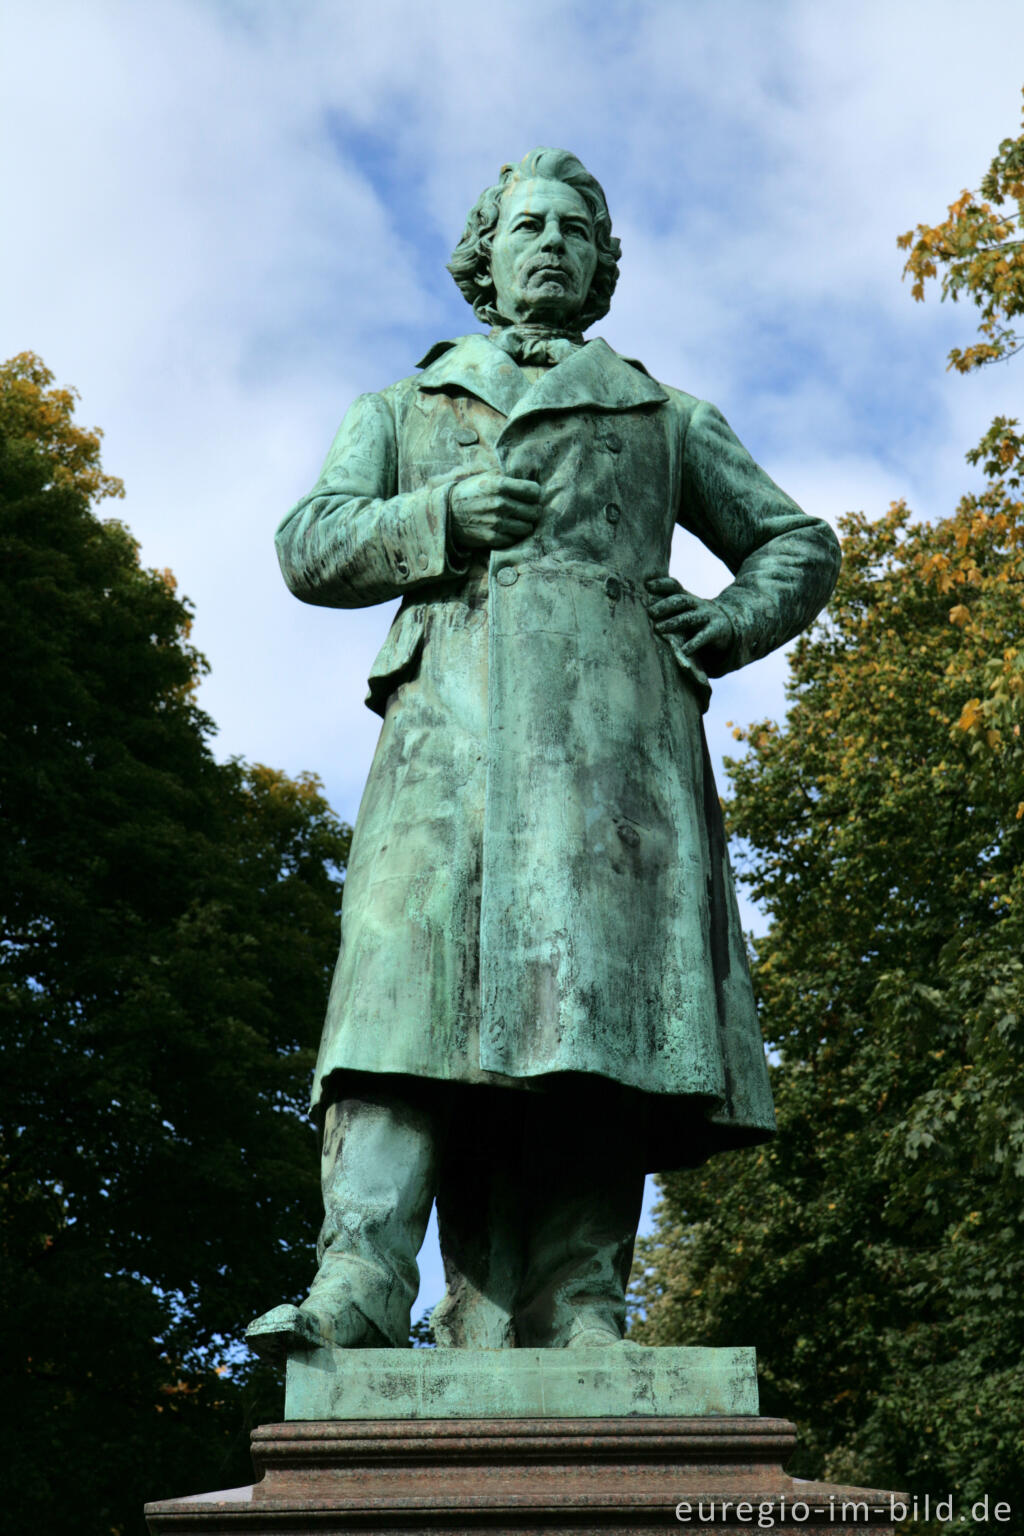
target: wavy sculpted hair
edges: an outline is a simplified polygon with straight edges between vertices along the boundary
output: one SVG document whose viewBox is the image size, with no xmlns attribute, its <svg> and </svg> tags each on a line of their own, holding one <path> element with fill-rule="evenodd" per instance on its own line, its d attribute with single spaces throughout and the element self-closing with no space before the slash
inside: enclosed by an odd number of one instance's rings
<svg viewBox="0 0 1024 1536">
<path fill-rule="evenodd" d="M 560 182 L 575 189 L 586 203 L 593 219 L 597 251 L 597 265 L 591 286 L 576 322 L 582 331 L 608 313 L 619 273 L 620 241 L 611 233 L 611 219 L 602 187 L 575 156 L 564 150 L 542 147 L 529 152 L 518 164 L 505 164 L 501 169 L 498 183 L 484 190 L 468 215 L 466 228 L 447 267 L 478 319 L 492 325 L 509 318 L 500 316 L 495 306 L 495 293 L 490 271 L 492 241 L 498 222 L 502 197 L 514 181 L 537 177 Z"/>
</svg>

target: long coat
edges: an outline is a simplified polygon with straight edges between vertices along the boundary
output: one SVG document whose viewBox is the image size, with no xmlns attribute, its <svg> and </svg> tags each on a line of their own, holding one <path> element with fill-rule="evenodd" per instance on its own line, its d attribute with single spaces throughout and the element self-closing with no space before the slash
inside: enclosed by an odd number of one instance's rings
<svg viewBox="0 0 1024 1536">
<path fill-rule="evenodd" d="M 660 384 L 598 339 L 589 342 L 534 381 L 481 334 L 433 348 L 422 373 L 357 400 L 344 419 L 315 488 L 282 521 L 277 552 L 290 590 L 307 602 L 345 608 L 404 599 L 370 675 L 368 701 L 384 722 L 357 820 L 346 882 L 341 946 L 313 1088 L 316 1107 L 333 1072 L 356 1070 L 549 1089 L 592 1073 L 650 1096 L 648 1167 L 680 1166 L 772 1134 L 774 1115 L 723 829 L 700 718 L 710 692 L 706 676 L 652 628 L 645 580 L 667 574 L 675 523 L 698 536 L 735 575 L 719 599 L 734 632 L 721 672 L 761 656 L 805 627 L 827 599 L 838 571 L 838 545 L 826 523 L 807 517 L 755 463 L 713 406 Z M 446 524 L 451 482 L 484 469 L 540 481 L 543 511 L 534 534 L 511 548 L 462 558 Z"/>
</svg>

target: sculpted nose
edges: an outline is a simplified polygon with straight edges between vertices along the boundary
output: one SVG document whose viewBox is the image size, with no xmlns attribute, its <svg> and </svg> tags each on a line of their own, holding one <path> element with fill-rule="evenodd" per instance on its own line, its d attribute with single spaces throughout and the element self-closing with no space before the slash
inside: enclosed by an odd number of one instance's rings
<svg viewBox="0 0 1024 1536">
<path fill-rule="evenodd" d="M 547 222 L 544 229 L 542 244 L 545 249 L 554 249 L 561 250 L 565 248 L 565 240 L 559 223 L 552 219 Z"/>
</svg>

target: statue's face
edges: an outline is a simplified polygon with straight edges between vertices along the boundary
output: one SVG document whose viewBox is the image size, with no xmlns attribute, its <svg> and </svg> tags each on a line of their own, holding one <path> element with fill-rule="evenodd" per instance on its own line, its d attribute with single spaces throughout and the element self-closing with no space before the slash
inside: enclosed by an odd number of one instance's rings
<svg viewBox="0 0 1024 1536">
<path fill-rule="evenodd" d="M 502 197 L 499 221 L 492 240 L 491 275 L 496 291 L 496 308 L 507 321 L 567 325 L 580 312 L 590 288 L 598 260 L 593 222 L 585 201 L 575 189 L 560 182 L 537 178 L 514 181 Z"/>
</svg>

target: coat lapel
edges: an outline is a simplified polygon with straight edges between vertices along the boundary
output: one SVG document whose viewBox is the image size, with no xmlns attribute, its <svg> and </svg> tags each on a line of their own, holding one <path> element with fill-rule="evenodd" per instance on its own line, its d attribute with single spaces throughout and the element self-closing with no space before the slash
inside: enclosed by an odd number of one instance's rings
<svg viewBox="0 0 1024 1536">
<path fill-rule="evenodd" d="M 596 408 L 608 411 L 621 411 L 668 400 L 665 392 L 653 379 L 623 359 L 600 337 L 585 344 L 562 362 L 545 372 L 534 385 L 523 394 L 509 413 L 509 423 L 535 413 Z"/>
<path fill-rule="evenodd" d="M 440 343 L 429 351 L 422 361 L 426 366 L 417 383 L 421 391 L 440 391 L 456 388 L 476 396 L 504 416 L 508 416 L 522 396 L 530 390 L 529 382 L 516 363 L 500 349 L 495 347 L 480 333 L 458 339 L 453 343 Z"/>
<path fill-rule="evenodd" d="M 440 343 L 422 359 L 426 367 L 417 384 L 422 391 L 438 391 L 455 387 L 473 394 L 511 421 L 542 412 L 575 410 L 588 407 L 618 412 L 667 400 L 664 390 L 641 369 L 624 360 L 600 338 L 588 342 L 562 362 L 549 369 L 532 386 L 518 365 L 482 335 L 471 335 L 449 344 Z"/>
</svg>

